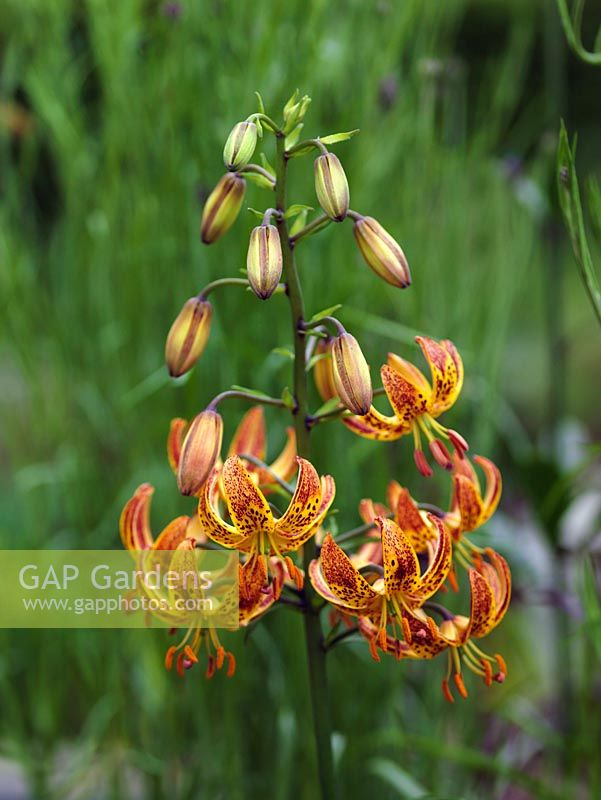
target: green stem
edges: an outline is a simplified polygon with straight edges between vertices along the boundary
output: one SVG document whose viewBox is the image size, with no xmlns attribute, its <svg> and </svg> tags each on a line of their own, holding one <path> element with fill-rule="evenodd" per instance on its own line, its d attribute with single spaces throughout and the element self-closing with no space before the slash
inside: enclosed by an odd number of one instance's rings
<svg viewBox="0 0 601 800">
<path fill-rule="evenodd" d="M 247 289 L 250 285 L 248 280 L 244 278 L 222 278 L 211 282 L 204 287 L 198 295 L 198 298 L 205 299 L 213 291 L 218 288 L 225 286 L 243 286 Z"/>
<path fill-rule="evenodd" d="M 302 327 L 304 323 L 304 302 L 298 273 L 295 262 L 293 244 L 290 240 L 284 213 L 286 209 L 286 171 L 285 138 L 281 132 L 277 135 L 276 180 L 276 207 L 280 213 L 277 224 L 282 244 L 283 268 L 287 284 L 291 312 L 292 330 L 294 342 L 294 393 L 296 404 L 294 419 L 298 455 L 308 458 L 310 454 L 310 432 L 306 420 L 308 413 L 307 379 L 305 357 L 305 336 Z M 304 620 L 311 700 L 317 756 L 318 770 L 322 800 L 333 800 L 336 796 L 331 741 L 331 730 L 329 700 L 326 676 L 326 655 L 322 645 L 322 631 L 319 613 L 315 603 L 316 595 L 307 577 L 305 583 L 306 612 L 303 616 Z M 308 544 L 304 548 L 303 560 L 306 577 L 308 575 L 308 567 L 315 554 L 314 548 Z"/>
<path fill-rule="evenodd" d="M 250 173 L 254 173 L 260 175 L 265 178 L 271 183 L 273 188 L 275 188 L 275 179 L 271 173 L 262 167 L 256 164 L 250 163 L 239 169 L 238 172 L 239 174 Z"/>
<path fill-rule="evenodd" d="M 219 403 L 228 398 L 238 398 L 245 399 L 260 405 L 267 405 L 279 407 L 286 407 L 286 403 L 282 399 L 270 397 L 266 395 L 258 395 L 253 393 L 240 390 L 227 390 L 215 396 L 206 409 L 215 410 Z"/>
</svg>

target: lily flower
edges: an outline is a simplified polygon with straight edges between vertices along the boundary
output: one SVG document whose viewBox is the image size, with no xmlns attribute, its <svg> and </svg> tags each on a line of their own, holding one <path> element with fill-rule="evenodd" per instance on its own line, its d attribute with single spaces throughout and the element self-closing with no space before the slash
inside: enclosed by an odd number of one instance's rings
<svg viewBox="0 0 601 800">
<path fill-rule="evenodd" d="M 154 491 L 154 487 L 148 482 L 140 485 L 123 509 L 120 519 L 120 534 L 122 542 L 125 548 L 133 552 L 143 550 L 173 550 L 186 540 L 191 540 L 195 545 L 207 540 L 202 533 L 195 518 L 187 516 L 180 516 L 171 521 L 155 539 L 151 531 L 149 519 L 151 502 Z"/>
<path fill-rule="evenodd" d="M 333 501 L 335 493 L 334 479 L 328 475 L 320 477 L 309 461 L 297 456 L 298 478 L 296 488 L 286 511 L 279 517 L 274 516 L 270 505 L 239 457 L 231 456 L 225 462 L 221 470 L 214 470 L 199 497 L 198 515 L 203 529 L 211 539 L 228 549 L 237 549 L 250 554 L 251 558 L 275 556 L 285 564 L 290 577 L 300 589 L 303 584 L 303 574 L 285 554 L 296 551 L 317 532 Z M 226 522 L 219 509 L 219 484 L 220 480 L 230 520 Z"/>
<path fill-rule="evenodd" d="M 312 561 L 309 570 L 310 579 L 316 591 L 339 611 L 352 616 L 368 618 L 375 626 L 374 636 L 370 643 L 372 654 L 376 653 L 376 644 L 386 651 L 388 624 L 395 632 L 397 622 L 408 637 L 410 633 L 406 621 L 406 615 L 410 616 L 441 587 L 447 576 L 451 563 L 451 543 L 449 535 L 440 520 L 432 517 L 433 523 L 438 529 L 439 535 L 426 570 L 422 573 L 417 555 L 410 541 L 394 521 L 378 516 L 375 521 L 380 531 L 383 562 L 382 575 L 371 584 L 329 533 L 325 538 L 318 560 Z"/>
<path fill-rule="evenodd" d="M 390 442 L 412 432 L 414 440 L 414 456 L 417 468 L 424 476 L 429 477 L 432 471 L 422 450 L 421 435 L 425 435 L 432 455 L 438 464 L 448 470 L 452 469 L 452 458 L 443 440 L 449 441 L 460 455 L 467 451 L 468 445 L 460 434 L 441 425 L 437 420 L 440 415 L 452 407 L 461 390 L 463 382 L 463 365 L 459 354 L 451 341 L 445 340 L 438 342 L 425 337 L 415 337 L 430 367 L 431 377 L 430 383 L 420 370 L 409 362 L 392 353 L 388 354 L 388 362 L 381 369 L 381 376 L 385 392 L 394 412 L 392 416 L 383 415 L 373 405 L 365 416 L 354 415 L 343 418 L 344 424 L 355 433 L 366 438 Z"/>
<path fill-rule="evenodd" d="M 462 664 L 479 677 L 489 686 L 495 681 L 501 683 L 505 680 L 507 668 L 503 657 L 497 653 L 491 656 L 479 647 L 474 640 L 486 636 L 500 623 L 508 608 L 511 595 L 511 576 L 507 561 L 489 547 L 486 552 L 489 561 L 481 561 L 478 567 L 470 569 L 471 608 L 469 617 L 452 614 L 441 606 L 432 603 L 431 608 L 442 616 L 443 620 L 439 625 L 420 608 L 411 614 L 404 612 L 404 641 L 399 642 L 389 638 L 383 651 L 393 653 L 399 658 L 431 659 L 446 650 L 448 655 L 447 674 L 441 685 L 444 695 L 449 702 L 455 702 L 448 683 L 452 677 L 458 692 L 464 699 L 468 695 L 463 679 Z M 367 639 L 371 634 L 370 651 L 374 654 L 373 640 L 380 645 L 372 622 L 363 620 L 359 628 Z"/>
<path fill-rule="evenodd" d="M 468 459 L 455 457 L 453 465 L 453 488 L 450 511 L 445 515 L 445 521 L 455 541 L 458 541 L 463 533 L 474 531 L 486 523 L 494 513 L 499 503 L 502 491 L 502 479 L 500 471 L 494 463 L 485 457 L 474 456 L 474 462 L 482 468 L 486 481 L 486 486 L 484 494 L 482 494 L 480 482 L 472 465 Z"/>
<path fill-rule="evenodd" d="M 231 441 L 228 456 L 250 456 L 258 461 L 264 462 L 266 457 L 267 441 L 264 413 L 262 406 L 253 406 L 243 417 Z M 255 482 L 266 494 L 277 480 L 288 481 L 296 472 L 296 441 L 294 429 L 289 426 L 286 430 L 287 441 L 279 456 L 267 467 L 259 466 L 255 463 L 243 458 L 244 464 Z M 188 424 L 187 419 L 175 418 L 171 422 L 167 443 L 168 460 L 173 471 L 177 473 L 183 441 Z M 218 460 L 217 467 L 222 466 Z"/>
</svg>

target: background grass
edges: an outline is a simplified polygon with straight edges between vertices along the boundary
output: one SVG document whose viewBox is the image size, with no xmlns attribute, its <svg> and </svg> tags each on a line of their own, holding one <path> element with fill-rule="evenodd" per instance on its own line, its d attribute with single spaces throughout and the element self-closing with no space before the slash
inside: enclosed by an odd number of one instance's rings
<svg viewBox="0 0 601 800">
<path fill-rule="evenodd" d="M 451 421 L 479 451 L 503 463 L 506 488 L 502 509 L 486 536 L 511 560 L 517 586 L 512 611 L 493 641 L 510 663 L 506 685 L 487 692 L 474 686 L 469 702 L 447 706 L 439 691 L 444 663 L 374 665 L 362 645 L 339 647 L 331 656 L 331 684 L 340 782 L 347 796 L 470 798 L 597 797 L 601 794 L 600 722 L 589 706 L 598 694 L 600 635 L 596 581 L 587 554 L 594 529 L 594 467 L 581 471 L 586 445 L 598 432 L 598 332 L 576 273 L 556 209 L 553 167 L 560 114 L 580 133 L 579 162 L 583 174 L 599 171 L 599 74 L 568 57 L 552 2 L 289 0 L 285 3 L 5 0 L 0 9 L 0 332 L 0 544 L 4 547 L 115 547 L 119 509 L 141 481 L 155 484 L 154 530 L 186 508 L 165 462 L 164 441 L 171 416 L 193 416 L 218 391 L 234 382 L 278 393 L 290 380 L 289 363 L 272 349 L 289 344 L 287 308 L 279 297 L 265 305 L 237 289 L 219 293 L 210 344 L 191 378 L 174 384 L 165 373 L 162 354 L 166 332 L 184 300 L 209 281 L 241 269 L 253 217 L 243 213 L 230 235 L 209 249 L 199 244 L 198 217 L 204 198 L 222 172 L 221 149 L 232 124 L 255 110 L 254 90 L 259 89 L 275 115 L 296 86 L 313 97 L 306 130 L 315 135 L 361 127 L 361 135 L 337 148 L 349 177 L 353 207 L 377 217 L 402 243 L 412 266 L 414 285 L 402 293 L 375 279 L 356 252 L 349 224 L 331 227 L 298 249 L 308 310 L 344 303 L 340 319 L 359 337 L 373 368 L 390 349 L 413 358 L 415 332 L 454 339 L 465 359 L 468 381 Z M 275 612 L 247 638 L 229 637 L 240 664 L 236 679 L 206 682 L 194 671 L 183 682 L 163 670 L 164 636 L 157 632 L 5 631 L 0 633 L 1 750 L 24 767 L 33 797 L 313 798 L 316 793 L 301 626 L 286 609 Z M 315 438 L 315 464 L 338 479 L 339 526 L 354 526 L 360 497 L 382 498 L 391 475 L 418 492 L 421 499 L 446 503 L 444 487 L 415 476 L 407 441 L 387 448 L 353 437 L 339 426 L 324 426 Z M 293 200 L 315 205 L 310 159 L 291 165 Z M 273 453 L 280 449 L 285 420 L 268 410 Z M 232 433 L 243 409 L 233 402 L 225 406 L 226 436 Z M 270 195 L 250 186 L 244 205 L 266 207 Z"/>
</svg>

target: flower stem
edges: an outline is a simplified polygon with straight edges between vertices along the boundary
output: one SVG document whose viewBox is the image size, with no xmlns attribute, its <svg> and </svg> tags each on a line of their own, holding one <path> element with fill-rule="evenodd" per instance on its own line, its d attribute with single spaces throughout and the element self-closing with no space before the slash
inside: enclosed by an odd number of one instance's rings
<svg viewBox="0 0 601 800">
<path fill-rule="evenodd" d="M 266 395 L 240 390 L 227 390 L 216 395 L 206 408 L 215 410 L 222 401 L 229 398 L 236 398 L 245 399 L 251 402 L 261 405 L 266 405 L 280 407 L 287 407 L 283 399 L 270 397 Z"/>
<path fill-rule="evenodd" d="M 325 213 L 320 215 L 308 223 L 293 236 L 291 238 L 293 245 L 296 245 L 300 240 L 321 230 L 331 223 L 332 221 Z"/>
<path fill-rule="evenodd" d="M 310 454 L 310 431 L 306 421 L 308 413 L 307 378 L 305 358 L 304 309 L 303 295 L 294 256 L 293 244 L 290 240 L 284 213 L 286 209 L 286 170 L 285 139 L 281 131 L 276 137 L 277 146 L 276 169 L 276 207 L 280 213 L 277 224 L 282 244 L 283 266 L 291 312 L 292 329 L 294 341 L 294 393 L 296 404 L 294 419 L 298 455 L 308 458 Z M 315 603 L 315 593 L 307 577 L 305 583 L 306 612 L 303 617 L 304 621 L 311 698 L 320 788 L 322 800 L 333 800 L 336 796 L 333 767 L 329 700 L 326 676 L 326 655 L 322 646 L 322 631 L 319 613 Z M 313 546 L 306 544 L 303 553 L 305 575 L 314 554 Z"/>
<path fill-rule="evenodd" d="M 205 299 L 213 291 L 218 288 L 225 286 L 241 286 L 248 288 L 250 284 L 248 280 L 244 278 L 222 278 L 211 282 L 204 287 L 198 295 L 199 299 Z"/>
</svg>

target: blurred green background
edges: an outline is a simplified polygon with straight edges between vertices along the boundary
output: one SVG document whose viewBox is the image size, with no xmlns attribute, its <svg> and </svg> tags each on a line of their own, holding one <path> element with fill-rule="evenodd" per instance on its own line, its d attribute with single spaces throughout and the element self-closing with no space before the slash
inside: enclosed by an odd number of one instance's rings
<svg viewBox="0 0 601 800">
<path fill-rule="evenodd" d="M 203 200 L 223 171 L 220 150 L 232 125 L 255 110 L 258 89 L 274 117 L 296 86 L 314 98 L 305 125 L 310 136 L 361 127 L 361 135 L 335 148 L 349 176 L 352 208 L 374 215 L 402 243 L 413 270 L 413 286 L 403 293 L 377 280 L 357 254 L 349 223 L 332 227 L 297 248 L 309 313 L 341 302 L 340 320 L 360 339 L 374 376 L 388 349 L 417 360 L 414 333 L 454 339 L 465 360 L 467 378 L 462 400 L 446 419 L 479 451 L 502 464 L 506 488 L 500 511 L 482 537 L 511 560 L 516 588 L 510 615 L 486 646 L 504 653 L 510 669 L 505 685 L 487 690 L 471 681 L 469 701 L 447 705 L 439 691 L 446 661 L 373 664 L 363 643 L 336 648 L 329 661 L 338 776 L 346 797 L 419 798 L 601 798 L 599 675 L 601 620 L 592 552 L 599 519 L 599 469 L 591 444 L 599 433 L 599 331 L 582 287 L 557 207 L 554 166 L 560 116 L 579 137 L 578 164 L 582 176 L 600 173 L 601 73 L 569 54 L 552 0 L 289 0 L 282 2 L 107 0 L 4 0 L 0 7 L 0 546 L 7 548 L 108 548 L 117 546 L 119 509 L 142 480 L 154 483 L 153 530 L 193 507 L 179 496 L 164 454 L 169 418 L 194 415 L 220 390 L 238 382 L 278 394 L 290 381 L 290 363 L 272 350 L 289 345 L 289 318 L 281 296 L 265 304 L 234 288 L 214 295 L 215 319 L 208 350 L 188 380 L 170 381 L 163 366 L 164 336 L 184 300 L 213 278 L 239 274 L 254 218 L 244 211 L 228 236 L 210 248 L 200 245 L 197 226 Z M 0 651 L 0 798 L 314 798 L 315 772 L 301 621 L 285 608 L 272 614 L 248 636 L 227 636 L 240 664 L 235 678 L 205 681 L 197 669 L 182 680 L 162 668 L 166 639 L 161 631 L 1 631 Z M 422 499 L 447 505 L 446 483 L 423 482 L 413 468 L 409 442 L 377 446 L 331 424 L 315 436 L 314 464 L 337 478 L 340 529 L 358 524 L 357 503 L 365 495 L 382 500 L 390 476 L 406 484 Z M 315 206 L 310 158 L 291 165 L 291 199 Z M 283 445 L 283 415 L 267 411 L 273 454 Z M 232 400 L 223 407 L 228 438 L 246 407 Z M 585 38 L 594 38 L 601 6 L 590 3 L 584 17 Z M 251 185 L 244 205 L 265 208 L 270 195 Z"/>
</svg>

